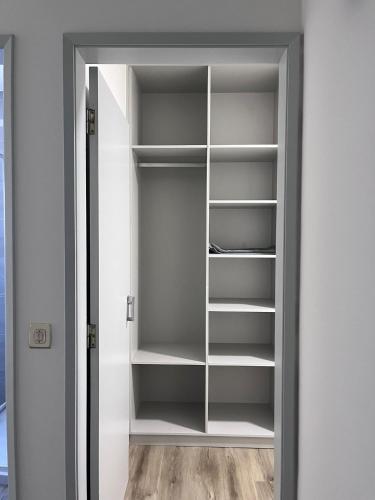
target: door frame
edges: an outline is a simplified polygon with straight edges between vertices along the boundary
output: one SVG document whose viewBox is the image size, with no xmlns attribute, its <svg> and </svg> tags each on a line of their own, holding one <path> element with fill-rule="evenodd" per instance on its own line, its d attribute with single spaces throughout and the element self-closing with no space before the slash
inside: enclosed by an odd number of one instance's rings
<svg viewBox="0 0 375 500">
<path fill-rule="evenodd" d="M 5 290 L 5 320 L 6 342 L 6 364 L 5 368 L 6 386 L 7 430 L 8 472 L 8 487 L 10 500 L 16 499 L 15 417 L 15 347 L 15 314 L 14 309 L 15 305 L 14 296 L 14 195 L 13 182 L 14 170 L 13 166 L 14 150 L 13 136 L 14 132 L 14 104 L 13 100 L 14 92 L 14 35 L 0 35 L 0 47 L 3 51 L 4 59 L 3 63 L 4 67 L 4 180 L 5 184 L 4 188 L 5 228 L 5 273 L 6 277 Z"/>
<path fill-rule="evenodd" d="M 77 178 L 76 157 L 75 69 L 77 52 L 82 48 L 97 47 L 183 47 L 187 48 L 200 47 L 226 48 L 231 47 L 268 47 L 283 48 L 286 59 L 286 72 L 287 98 L 285 103 L 286 111 L 285 147 L 284 157 L 285 167 L 284 194 L 285 192 L 283 267 L 284 271 L 283 288 L 277 291 L 279 300 L 284 304 L 283 313 L 277 320 L 283 333 L 283 343 L 281 357 L 281 376 L 283 383 L 275 386 L 275 448 L 276 452 L 275 475 L 275 500 L 297 500 L 298 464 L 298 403 L 299 345 L 298 335 L 299 317 L 300 221 L 301 141 L 302 127 L 302 35 L 298 33 L 275 33 L 71 33 L 63 35 L 64 142 L 65 216 L 65 319 L 66 327 L 65 350 L 66 386 L 66 497 L 76 500 L 78 483 L 77 452 L 77 299 L 77 199 L 76 182 Z M 83 50 L 79 56 L 85 58 Z"/>
</svg>

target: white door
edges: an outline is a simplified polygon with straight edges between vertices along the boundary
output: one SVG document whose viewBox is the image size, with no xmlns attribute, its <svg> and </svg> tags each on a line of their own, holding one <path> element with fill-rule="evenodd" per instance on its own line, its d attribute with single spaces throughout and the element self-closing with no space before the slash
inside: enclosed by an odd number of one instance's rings
<svg viewBox="0 0 375 500">
<path fill-rule="evenodd" d="M 88 197 L 89 201 L 89 304 L 89 322 L 96 325 L 96 347 L 90 349 L 89 362 L 89 462 L 89 498 L 97 500 L 123 500 L 128 479 L 129 423 L 129 328 L 127 322 L 127 297 L 130 292 L 130 221 L 129 198 L 129 130 L 126 114 L 126 65 L 104 65 L 89 69 L 89 108 L 95 111 L 95 132 L 88 136 L 89 146 L 88 177 L 89 181 Z"/>
</svg>

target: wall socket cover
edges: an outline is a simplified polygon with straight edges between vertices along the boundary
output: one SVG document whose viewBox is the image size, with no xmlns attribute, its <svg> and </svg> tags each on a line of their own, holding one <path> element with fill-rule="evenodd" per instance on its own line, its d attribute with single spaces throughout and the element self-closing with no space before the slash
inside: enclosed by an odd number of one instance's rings
<svg viewBox="0 0 375 500">
<path fill-rule="evenodd" d="M 47 323 L 35 323 L 31 322 L 29 326 L 29 348 L 50 348 L 51 344 L 51 324 Z"/>
</svg>

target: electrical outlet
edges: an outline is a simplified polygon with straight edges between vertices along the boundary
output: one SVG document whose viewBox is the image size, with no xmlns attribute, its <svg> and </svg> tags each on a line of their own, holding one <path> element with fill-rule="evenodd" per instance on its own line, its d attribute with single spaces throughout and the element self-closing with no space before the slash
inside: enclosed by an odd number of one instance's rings
<svg viewBox="0 0 375 500">
<path fill-rule="evenodd" d="M 32 323 L 31 321 L 29 328 L 29 348 L 50 348 L 51 344 L 51 325 L 48 323 Z"/>
</svg>

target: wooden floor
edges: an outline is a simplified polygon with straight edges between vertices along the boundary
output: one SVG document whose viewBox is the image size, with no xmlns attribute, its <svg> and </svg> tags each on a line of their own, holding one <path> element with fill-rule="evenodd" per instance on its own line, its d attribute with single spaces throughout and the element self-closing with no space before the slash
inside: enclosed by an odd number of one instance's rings
<svg viewBox="0 0 375 500">
<path fill-rule="evenodd" d="M 234 448 L 178 447 L 148 446 L 131 446 L 130 453 L 130 475 L 125 500 L 235 500 L 273 500 L 273 450 Z"/>
</svg>

